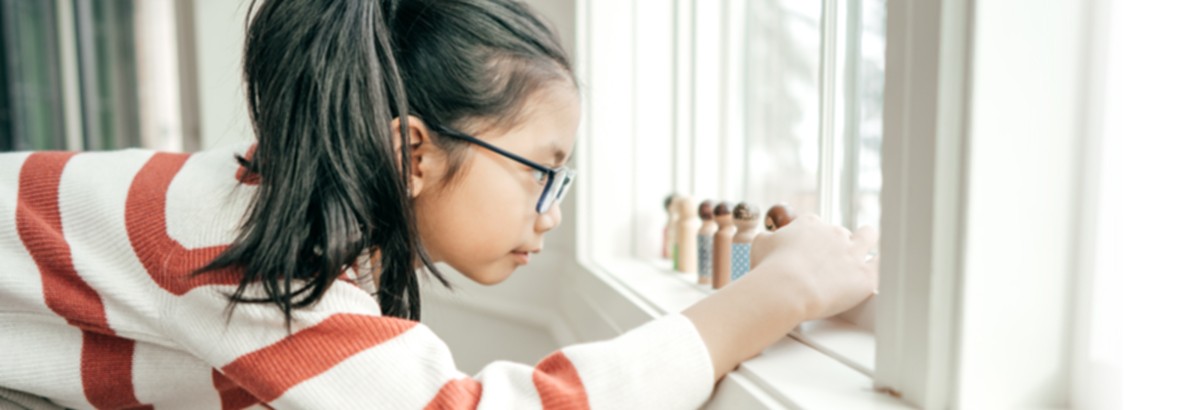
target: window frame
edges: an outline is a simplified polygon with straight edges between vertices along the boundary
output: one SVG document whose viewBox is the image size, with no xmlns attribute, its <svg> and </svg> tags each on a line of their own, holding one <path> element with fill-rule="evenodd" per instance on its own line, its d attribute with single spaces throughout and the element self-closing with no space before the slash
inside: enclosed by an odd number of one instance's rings
<svg viewBox="0 0 1200 410">
<path fill-rule="evenodd" d="M 1061 353 L 1086 341 L 1066 321 L 1085 302 L 1071 283 L 1088 278 L 1087 268 L 1089 217 L 1071 213 L 1087 203 L 1095 176 L 1087 172 L 1096 152 L 1086 137 L 1098 115 L 1088 92 L 1094 72 L 1088 62 L 1097 47 L 1103 11 L 1089 11 L 1082 0 L 1047 5 L 1031 1 L 932 0 L 888 3 L 883 172 L 888 178 L 881 193 L 881 280 L 876 329 L 872 338 L 873 368 L 854 368 L 860 358 L 840 356 L 855 342 L 811 340 L 812 330 L 786 338 L 737 372 L 785 404 L 835 408 L 829 388 L 858 403 L 906 403 L 928 408 L 967 407 L 978 405 L 1061 407 L 1069 405 L 1070 367 L 1080 359 Z M 644 148 L 642 124 L 653 124 L 655 107 L 638 107 L 638 73 L 643 55 L 629 52 L 637 49 L 636 30 L 613 23 L 639 18 L 633 1 L 579 1 L 580 77 L 584 82 L 585 105 L 580 144 L 581 182 L 578 197 L 577 266 L 565 292 L 595 309 L 591 317 L 567 315 L 574 321 L 597 321 L 617 332 L 700 299 L 706 293 L 684 276 L 646 261 L 646 244 L 659 240 L 648 228 L 637 234 L 632 226 L 660 223 L 666 218 L 645 211 L 640 203 L 671 189 L 694 187 L 694 180 L 681 181 L 696 150 L 679 136 L 688 134 L 673 115 L 672 142 Z M 800 364 L 777 352 L 790 347 L 805 349 L 838 365 L 805 370 L 830 374 L 847 369 L 861 377 L 836 387 L 791 384 L 801 377 L 772 370 L 775 365 L 794 369 Z M 672 158 L 673 185 L 625 189 L 644 170 L 662 167 L 661 158 Z M 1022 190 L 1033 190 L 1045 201 L 1034 215 L 1022 215 L 1022 224 L 1003 224 Z M 1010 309 L 1013 284 L 996 280 L 997 275 L 1019 284 L 1038 284 L 1026 295 L 1038 309 Z M 1037 226 L 1040 234 L 1032 240 L 1055 250 L 1047 254 L 1014 245 L 1025 235 L 1020 226 Z M 635 160 L 629 169 L 602 168 L 600 159 L 633 151 Z M 996 149 L 1023 159 L 1017 181 L 1010 177 L 1011 165 L 995 155 Z M 1025 52 L 1039 56 L 1026 66 L 1001 71 L 997 62 L 1020 60 Z M 694 45 L 673 51 L 671 67 L 694 59 Z M 1039 25 L 1011 25 L 1011 20 L 1037 8 Z M 844 205 L 822 195 L 822 209 L 846 217 Z M 1019 343 L 1023 360 L 1000 363 L 1011 352 L 1009 343 Z M 822 85 L 837 87 L 837 71 L 822 74 Z M 828 144 L 822 154 L 835 160 L 846 152 Z M 822 175 L 823 186 L 840 187 L 839 175 Z M 693 14 L 690 1 L 676 0 L 671 8 Z M 846 142 L 827 127 L 821 127 L 825 141 Z M 1030 132 L 1014 132 L 1010 119 L 1021 118 Z M 1029 155 L 1004 143 L 1040 147 Z M 826 7 L 831 12 L 852 15 L 856 10 Z M 1044 100 L 1020 100 L 1034 93 L 1044 93 Z M 672 77 L 675 87 L 696 82 Z M 997 330 L 1004 332 L 1004 340 L 988 340 Z M 988 287 L 1006 288 L 1010 293 L 994 294 Z M 877 393 L 856 384 L 867 379 Z M 675 89 L 675 99 L 695 91 Z M 813 322 L 805 330 L 837 322 Z M 609 138 L 616 127 L 625 138 Z"/>
<path fill-rule="evenodd" d="M 701 91 L 692 66 L 706 55 L 697 53 L 691 36 L 705 25 L 694 22 L 695 15 L 719 10 L 720 19 L 739 19 L 726 2 L 696 5 L 689 1 L 651 2 L 581 0 L 577 8 L 578 70 L 585 98 L 577 160 L 581 178 L 576 203 L 576 265 L 569 268 L 563 299 L 564 314 L 583 341 L 623 332 L 645 321 L 684 308 L 711 293 L 694 284 L 694 276 L 668 272 L 664 265 L 648 262 L 655 259 L 656 229 L 637 232 L 631 226 L 662 226 L 661 208 L 648 211 L 635 203 L 669 193 L 673 188 L 694 193 L 697 183 L 693 160 L 704 155 L 690 137 L 695 129 L 697 107 L 692 95 L 706 93 L 728 97 L 739 94 L 734 82 L 720 81 Z M 874 339 L 870 333 L 837 319 L 810 323 L 773 347 L 794 353 L 820 371 L 854 387 L 833 400 L 813 389 L 822 382 L 790 377 L 773 354 L 745 363 L 738 372 L 780 403 L 821 407 L 846 400 L 886 407 L 902 405 L 883 394 L 859 394 L 871 388 L 870 368 L 874 361 Z M 719 148 L 737 144 L 743 119 L 735 115 L 717 121 Z M 729 197 L 730 190 L 741 190 L 740 178 L 717 177 L 718 195 Z M 823 69 L 823 91 L 831 95 L 845 73 Z M 669 184 L 637 181 L 636 176 L 649 172 L 664 172 L 670 175 Z M 831 131 L 822 133 L 822 148 L 842 147 L 844 142 Z M 823 189 L 835 190 L 842 184 L 835 173 L 828 173 Z M 637 35 L 652 30 L 667 30 L 672 37 L 669 44 L 659 37 Z M 631 167 L 613 167 L 609 158 L 632 158 Z M 719 46 L 725 54 L 736 40 L 722 36 Z M 821 0 L 834 17 L 840 1 Z M 837 44 L 829 44 L 825 53 L 845 53 Z M 675 27 L 654 25 L 666 18 L 674 19 Z M 722 160 L 717 169 L 742 166 Z M 825 206 L 838 207 L 841 201 L 833 197 Z M 823 30 L 840 29 L 835 23 L 821 25 Z M 665 105 L 661 99 L 665 87 L 670 98 Z M 672 101 L 693 101 L 687 104 L 676 104 Z M 824 121 L 834 121 L 831 112 Z"/>
</svg>

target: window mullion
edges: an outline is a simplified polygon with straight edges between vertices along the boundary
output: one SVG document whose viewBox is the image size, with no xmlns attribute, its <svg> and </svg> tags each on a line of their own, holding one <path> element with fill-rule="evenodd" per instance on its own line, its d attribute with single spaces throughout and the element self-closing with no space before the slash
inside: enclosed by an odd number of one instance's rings
<svg viewBox="0 0 1200 410">
<path fill-rule="evenodd" d="M 79 151 L 84 148 L 83 137 L 83 121 L 81 107 L 82 96 L 79 80 L 79 66 L 75 11 L 74 2 L 70 0 L 57 0 L 57 24 L 59 32 L 59 46 L 62 103 L 64 118 L 64 126 L 66 141 L 66 149 L 73 151 Z"/>
<path fill-rule="evenodd" d="M 962 160 L 966 152 L 965 121 L 970 90 L 966 87 L 970 66 L 970 0 L 937 0 L 926 2 L 888 2 L 887 37 L 882 170 L 885 180 L 881 194 L 880 288 L 876 327 L 876 387 L 924 408 L 950 408 L 957 385 L 956 378 L 960 304 L 959 292 L 965 192 L 961 175 L 966 168 Z"/>
<path fill-rule="evenodd" d="M 818 189 L 819 213 L 828 221 L 841 223 L 838 191 L 839 173 L 836 169 L 839 164 L 838 155 L 842 148 L 837 136 L 838 126 L 838 114 L 837 103 L 840 99 L 838 83 L 840 76 L 838 71 L 839 41 L 841 37 L 839 31 L 840 2 L 836 0 L 823 0 L 822 10 L 821 29 L 822 34 L 819 82 L 820 109 L 819 136 L 820 157 L 818 164 Z"/>
</svg>

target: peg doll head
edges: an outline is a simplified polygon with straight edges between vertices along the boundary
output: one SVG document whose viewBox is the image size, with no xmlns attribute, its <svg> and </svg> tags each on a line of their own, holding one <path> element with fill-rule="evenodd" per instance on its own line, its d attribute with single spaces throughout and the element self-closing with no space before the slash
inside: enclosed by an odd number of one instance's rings
<svg viewBox="0 0 1200 410">
<path fill-rule="evenodd" d="M 733 221 L 732 214 L 732 205 L 728 202 L 722 202 L 714 207 L 713 214 L 714 218 L 719 225 L 724 226 L 732 225 Z"/>
<path fill-rule="evenodd" d="M 765 227 L 767 230 L 772 232 L 785 226 L 795 219 L 795 215 L 791 208 L 784 204 L 778 204 L 771 207 L 767 212 L 764 222 Z"/>
<path fill-rule="evenodd" d="M 698 210 L 699 216 L 702 221 L 708 221 L 713 219 L 714 215 L 714 210 L 713 201 L 709 200 L 704 200 L 699 206 Z"/>
</svg>

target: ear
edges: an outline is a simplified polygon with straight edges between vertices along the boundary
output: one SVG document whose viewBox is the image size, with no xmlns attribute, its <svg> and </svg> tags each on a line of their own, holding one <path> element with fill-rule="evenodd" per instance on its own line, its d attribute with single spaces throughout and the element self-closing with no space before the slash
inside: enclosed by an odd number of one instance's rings
<svg viewBox="0 0 1200 410">
<path fill-rule="evenodd" d="M 431 135 L 428 127 L 422 120 L 410 114 L 407 118 L 408 124 L 408 138 L 405 142 L 400 129 L 400 119 L 396 118 L 391 122 L 392 133 L 397 155 L 403 155 L 400 144 L 407 143 L 409 147 L 409 158 L 397 158 L 398 161 L 408 160 L 411 172 L 409 183 L 409 195 L 414 198 L 431 186 L 434 181 L 443 174 L 445 163 L 445 157 L 442 152 L 430 139 Z"/>
</svg>

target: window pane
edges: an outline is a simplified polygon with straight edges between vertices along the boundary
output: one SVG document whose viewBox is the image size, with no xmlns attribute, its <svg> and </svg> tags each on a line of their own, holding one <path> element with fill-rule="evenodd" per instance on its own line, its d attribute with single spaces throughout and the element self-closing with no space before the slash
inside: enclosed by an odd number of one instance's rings
<svg viewBox="0 0 1200 410">
<path fill-rule="evenodd" d="M 820 117 L 819 90 L 821 30 L 821 0 L 751 0 L 747 7 L 744 69 L 745 91 L 746 171 L 745 175 L 746 199 L 763 209 L 775 203 L 786 202 L 801 213 L 818 212 L 819 123 Z"/>
<path fill-rule="evenodd" d="M 77 29 L 79 41 L 79 60 L 82 79 L 85 126 L 85 149 L 113 149 L 137 146 L 140 141 L 138 117 L 138 95 L 134 14 L 135 4 L 133 0 L 77 0 L 76 5 Z"/>
<path fill-rule="evenodd" d="M 881 164 L 884 77 L 886 6 L 885 0 L 862 0 L 859 54 L 850 58 L 858 57 L 858 95 L 853 97 L 858 110 L 858 148 L 856 190 L 852 204 L 854 212 L 849 224 L 853 227 L 867 225 L 878 227 L 880 215 L 879 197 L 882 183 Z"/>
</svg>

